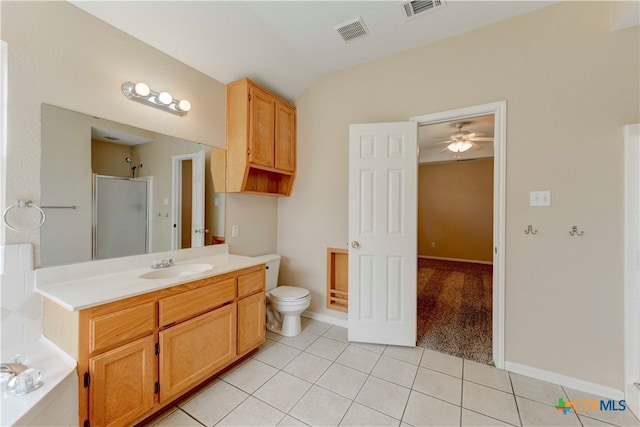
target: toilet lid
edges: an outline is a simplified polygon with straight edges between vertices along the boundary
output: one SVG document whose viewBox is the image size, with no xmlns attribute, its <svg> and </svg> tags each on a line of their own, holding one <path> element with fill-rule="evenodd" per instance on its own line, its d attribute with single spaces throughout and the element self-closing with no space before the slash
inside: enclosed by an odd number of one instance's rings
<svg viewBox="0 0 640 427">
<path fill-rule="evenodd" d="M 289 301 L 301 299 L 306 298 L 310 294 L 308 290 L 303 288 L 296 287 L 290 286 L 278 286 L 269 292 L 270 297 L 277 300 L 285 300 Z"/>
</svg>

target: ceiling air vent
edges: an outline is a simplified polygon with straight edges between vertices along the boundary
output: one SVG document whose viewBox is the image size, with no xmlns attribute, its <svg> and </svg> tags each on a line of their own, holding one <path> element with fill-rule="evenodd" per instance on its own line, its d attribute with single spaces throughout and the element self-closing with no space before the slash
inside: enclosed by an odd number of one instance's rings
<svg viewBox="0 0 640 427">
<path fill-rule="evenodd" d="M 445 4 L 444 0 L 413 0 L 415 1 L 410 1 L 403 4 L 405 11 L 407 17 L 412 17 L 418 14 L 439 8 L 444 6 Z"/>
<path fill-rule="evenodd" d="M 344 23 L 338 25 L 334 27 L 346 43 L 353 40 L 364 36 L 368 34 L 368 31 L 361 17 L 357 17 Z"/>
</svg>

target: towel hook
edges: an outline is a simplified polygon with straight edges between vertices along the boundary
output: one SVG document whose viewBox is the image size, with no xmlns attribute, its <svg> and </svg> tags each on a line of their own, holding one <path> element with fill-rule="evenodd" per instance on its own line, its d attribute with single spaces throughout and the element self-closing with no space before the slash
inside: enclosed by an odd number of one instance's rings
<svg viewBox="0 0 640 427">
<path fill-rule="evenodd" d="M 38 206 L 34 204 L 30 201 L 21 200 L 17 200 L 17 203 L 6 208 L 2 215 L 5 226 L 14 231 L 27 231 L 36 230 L 40 228 L 44 223 L 46 219 L 45 212 Z M 20 229 L 16 228 L 9 223 L 7 219 L 7 215 L 9 211 L 16 207 L 21 208 L 36 208 L 40 213 L 41 219 L 38 225 L 32 228 L 28 228 Z"/>
<path fill-rule="evenodd" d="M 584 232 L 583 230 L 578 231 L 578 230 L 577 226 L 574 225 L 569 232 L 569 233 L 571 236 L 578 235 L 576 236 L 581 236 L 585 233 Z"/>
<path fill-rule="evenodd" d="M 527 229 L 525 229 L 525 234 L 536 234 L 537 232 L 537 230 L 534 230 L 532 225 L 528 225 Z"/>
</svg>

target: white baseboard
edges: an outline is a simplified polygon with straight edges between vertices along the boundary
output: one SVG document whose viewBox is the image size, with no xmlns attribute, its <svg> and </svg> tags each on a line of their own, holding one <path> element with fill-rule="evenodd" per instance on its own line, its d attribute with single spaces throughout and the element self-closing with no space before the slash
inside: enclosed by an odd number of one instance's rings
<svg viewBox="0 0 640 427">
<path fill-rule="evenodd" d="M 348 320 L 340 319 L 335 317 L 317 313 L 306 311 L 300 315 L 306 317 L 326 323 L 328 323 L 337 326 L 348 328 Z"/>
<path fill-rule="evenodd" d="M 418 255 L 418 258 L 427 259 L 437 260 L 450 261 L 481 264 L 488 265 L 493 265 L 493 262 L 487 261 L 476 260 L 462 259 L 454 258 L 440 257 L 430 256 Z"/>
<path fill-rule="evenodd" d="M 625 396 L 623 391 L 606 386 L 552 372 L 515 363 L 505 361 L 505 369 L 508 371 L 567 387 L 580 391 L 615 400 L 623 400 Z"/>
</svg>

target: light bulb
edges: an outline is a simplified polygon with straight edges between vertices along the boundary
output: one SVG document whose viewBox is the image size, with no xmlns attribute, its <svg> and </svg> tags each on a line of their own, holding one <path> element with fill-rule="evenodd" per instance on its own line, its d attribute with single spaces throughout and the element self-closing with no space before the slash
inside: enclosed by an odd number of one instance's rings
<svg viewBox="0 0 640 427">
<path fill-rule="evenodd" d="M 167 92 L 161 92 L 158 96 L 158 101 L 163 104 L 166 105 L 170 105 L 173 100 L 173 98 L 171 94 Z"/>
<path fill-rule="evenodd" d="M 180 100 L 177 106 L 177 110 L 186 112 L 190 111 L 191 107 L 191 105 L 189 101 L 187 100 Z"/>
<path fill-rule="evenodd" d="M 460 153 L 465 151 L 472 147 L 472 144 L 466 141 L 457 141 L 452 143 L 447 146 L 447 149 L 455 153 Z"/>
<path fill-rule="evenodd" d="M 144 83 L 140 82 L 135 84 L 134 91 L 137 94 L 143 97 L 149 96 L 150 90 L 149 86 Z"/>
</svg>

